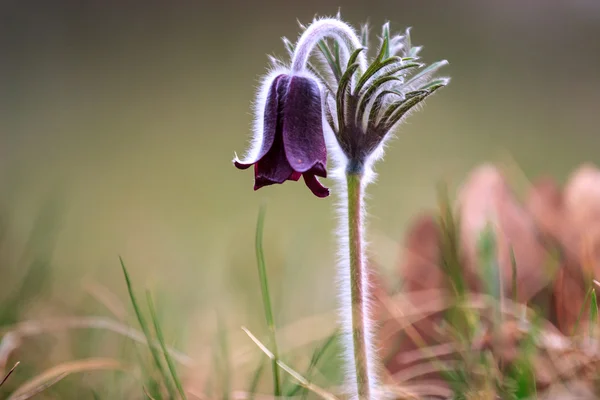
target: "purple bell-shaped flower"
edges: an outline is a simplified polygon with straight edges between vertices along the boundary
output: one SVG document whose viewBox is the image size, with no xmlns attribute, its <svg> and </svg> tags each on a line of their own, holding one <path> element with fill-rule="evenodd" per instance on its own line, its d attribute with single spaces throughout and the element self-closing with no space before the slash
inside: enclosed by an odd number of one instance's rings
<svg viewBox="0 0 600 400">
<path fill-rule="evenodd" d="M 322 111 L 320 90 L 317 82 L 309 77 L 281 74 L 271 80 L 264 104 L 259 104 L 259 113 L 264 105 L 262 132 L 255 132 L 255 148 L 247 160 L 234 159 L 235 166 L 240 169 L 246 169 L 253 165 L 255 176 L 255 190 L 265 186 L 282 183 L 288 180 L 297 181 L 302 176 L 310 190 L 318 197 L 327 197 L 330 191 L 318 181 L 317 176 L 325 178 L 327 174 L 326 168 L 327 154 L 322 122 Z"/>
</svg>

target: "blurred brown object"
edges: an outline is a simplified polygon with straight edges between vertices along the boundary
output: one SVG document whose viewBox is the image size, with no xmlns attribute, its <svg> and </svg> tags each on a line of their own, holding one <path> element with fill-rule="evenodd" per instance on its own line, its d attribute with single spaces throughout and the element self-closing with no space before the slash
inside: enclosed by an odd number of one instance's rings
<svg viewBox="0 0 600 400">
<path fill-rule="evenodd" d="M 498 327 L 496 332 L 488 330 L 482 337 L 473 344 L 473 348 L 479 351 L 488 350 L 493 352 L 497 360 L 504 364 L 508 364 L 512 363 L 518 358 L 521 341 L 526 337 L 526 333 L 521 329 L 519 321 L 512 320 L 508 320 Z"/>
<path fill-rule="evenodd" d="M 495 233 L 497 256 L 503 292 L 506 297 L 516 298 L 517 302 L 539 306 L 541 298 L 551 291 L 552 306 L 540 333 L 536 331 L 536 344 L 539 349 L 532 357 L 537 389 L 540 394 L 548 391 L 546 398 L 594 398 L 593 385 L 600 362 L 600 355 L 597 348 L 578 347 L 568 336 L 580 332 L 589 332 L 589 304 L 584 304 L 593 278 L 600 278 L 600 170 L 588 164 L 574 171 L 563 191 L 553 178 L 541 178 L 531 186 L 524 206 L 519 203 L 499 169 L 488 163 L 474 169 L 460 189 L 457 198 L 459 251 L 453 251 L 451 258 L 461 269 L 462 277 L 468 291 L 481 291 L 482 285 L 478 249 L 482 231 L 489 226 Z M 401 296 L 393 299 L 387 295 L 383 282 L 378 282 L 376 310 L 382 324 L 379 333 L 381 347 L 387 356 L 386 367 L 393 380 L 401 384 L 410 380 L 420 381 L 446 388 L 448 384 L 433 359 L 451 364 L 463 348 L 443 326 L 445 312 L 428 304 L 452 292 L 450 281 L 443 266 L 447 259 L 447 245 L 453 250 L 452 225 L 436 219 L 436 213 L 421 213 L 411 223 L 405 236 L 397 271 L 402 283 Z M 531 325 L 517 314 L 510 314 L 499 326 L 482 324 L 484 336 L 477 335 L 466 348 L 477 351 L 489 350 L 497 362 L 499 373 L 519 359 L 523 339 L 529 339 Z M 511 248 L 514 254 L 516 267 L 517 293 L 513 293 L 513 268 Z M 548 268 L 554 251 L 559 250 L 553 268 Z M 570 390 L 572 383 L 582 390 L 575 397 Z"/>
<path fill-rule="evenodd" d="M 562 190 L 553 178 L 549 177 L 543 177 L 534 182 L 529 191 L 526 201 L 526 206 L 533 218 L 541 234 L 548 240 L 558 243 L 563 242 L 562 235 L 565 229 L 564 212 L 564 203 Z"/>
<path fill-rule="evenodd" d="M 554 315 L 550 316 L 551 320 L 563 334 L 568 335 L 574 334 L 578 323 L 580 328 L 585 328 L 587 324 L 589 312 L 589 305 L 585 305 L 586 297 L 586 289 L 581 275 L 573 273 L 569 268 L 561 267 L 553 285 L 553 293 Z"/>
<path fill-rule="evenodd" d="M 533 183 L 527 197 L 526 205 L 547 245 L 550 248 L 554 247 L 560 250 L 560 266 L 552 286 L 552 311 L 549 318 L 563 334 L 572 334 L 585 298 L 584 279 L 576 255 L 572 250 L 573 231 L 566 218 L 563 192 L 554 179 L 549 177 L 543 177 Z"/>
<path fill-rule="evenodd" d="M 592 279 L 599 279 L 600 273 L 600 170 L 590 164 L 583 164 L 570 175 L 563 192 L 552 178 L 543 178 L 534 183 L 529 194 L 527 202 L 528 209 L 535 220 L 540 232 L 546 237 L 548 246 L 558 246 L 561 254 L 560 269 L 552 286 L 554 313 L 550 318 L 563 333 L 568 335 L 573 334 L 579 320 L 581 330 L 586 329 L 589 306 L 584 304 Z"/>
<path fill-rule="evenodd" d="M 458 198 L 458 206 L 460 218 L 460 233 L 464 262 L 463 268 L 472 275 L 481 276 L 481 269 L 478 258 L 478 243 L 481 233 L 489 225 L 493 229 L 496 240 L 497 255 L 504 295 L 513 296 L 512 282 L 513 278 L 511 254 L 511 248 L 516 262 L 517 301 L 526 303 L 550 283 L 553 278 L 553 272 L 543 268 L 548 253 L 539 239 L 533 218 L 518 202 L 499 169 L 490 164 L 484 164 L 473 171 L 459 191 Z M 481 287 L 481 282 L 475 286 Z"/>
<path fill-rule="evenodd" d="M 432 213 L 422 213 L 413 220 L 406 233 L 401 253 L 398 272 L 401 280 L 402 291 L 410 303 L 414 305 L 419 305 L 420 297 L 417 293 L 425 290 L 447 288 L 447 279 L 444 273 L 440 268 L 440 256 L 441 234 L 437 222 Z M 409 352 L 417 351 L 424 346 L 429 346 L 439 343 L 436 333 L 436 325 L 442 320 L 442 313 L 438 312 L 417 321 L 410 325 L 409 332 L 401 328 L 401 321 L 395 320 L 387 321 L 381 332 L 384 336 L 382 346 L 385 349 L 394 351 L 393 355 L 386 363 L 387 370 L 392 374 L 409 367 L 411 363 L 405 362 L 401 357 Z M 400 332 L 396 334 L 389 334 L 396 330 Z M 435 376 L 427 375 L 430 379 Z"/>
<path fill-rule="evenodd" d="M 550 324 L 543 324 L 535 329 L 536 343 L 539 350 L 528 357 L 534 372 L 536 387 L 541 398 L 554 399 L 597 399 L 595 384 L 600 358 L 597 347 L 576 346 Z M 490 350 L 498 362 L 506 366 L 518 360 L 521 354 L 522 342 L 532 333 L 530 324 L 508 319 L 494 331 L 488 331 L 477 341 L 473 345 L 474 351 Z"/>
<path fill-rule="evenodd" d="M 399 267 L 399 272 L 404 292 L 409 292 L 421 290 L 445 287 L 445 276 L 439 265 L 440 260 L 441 234 L 438 224 L 432 213 L 423 213 L 414 219 L 407 232 L 404 243 L 403 252 Z"/>
<path fill-rule="evenodd" d="M 596 279 L 600 278 L 600 170 L 591 164 L 584 164 L 573 173 L 567 183 L 564 190 L 564 199 L 565 223 L 569 236 L 563 241 L 563 245 L 571 250 L 583 271 L 590 274 Z"/>
</svg>

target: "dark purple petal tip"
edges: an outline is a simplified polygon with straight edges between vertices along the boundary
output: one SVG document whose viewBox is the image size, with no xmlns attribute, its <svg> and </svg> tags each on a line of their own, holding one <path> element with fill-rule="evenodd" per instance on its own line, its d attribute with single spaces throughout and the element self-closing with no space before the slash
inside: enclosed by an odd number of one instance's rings
<svg viewBox="0 0 600 400">
<path fill-rule="evenodd" d="M 234 160 L 233 163 L 235 167 L 241 170 L 243 170 L 247 169 L 253 165 L 255 164 L 253 163 L 243 163 L 237 160 Z"/>
<path fill-rule="evenodd" d="M 314 175 L 310 174 L 304 174 L 304 179 L 307 186 L 317 197 L 322 198 L 329 196 L 329 189 L 323 186 Z"/>
</svg>

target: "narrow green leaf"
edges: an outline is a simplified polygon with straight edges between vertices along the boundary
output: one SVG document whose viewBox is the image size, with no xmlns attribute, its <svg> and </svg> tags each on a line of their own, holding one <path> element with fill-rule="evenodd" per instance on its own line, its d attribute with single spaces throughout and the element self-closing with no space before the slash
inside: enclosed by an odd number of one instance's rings
<svg viewBox="0 0 600 400">
<path fill-rule="evenodd" d="M 320 40 L 317 45 L 327 62 L 337 82 L 340 80 L 342 74 L 341 69 L 341 65 L 337 64 L 327 44 L 324 40 Z"/>
<path fill-rule="evenodd" d="M 418 95 L 406 98 L 391 104 L 384 113 L 382 117 L 379 125 L 383 127 L 382 130 L 385 131 L 389 130 L 406 112 L 416 105 L 422 101 L 426 97 L 423 95 Z"/>
<path fill-rule="evenodd" d="M 418 91 L 427 91 L 436 90 L 447 85 L 449 81 L 449 79 L 445 78 L 440 78 L 442 79 L 437 79 L 433 81 L 432 81 L 425 85 L 418 88 Z"/>
<path fill-rule="evenodd" d="M 376 124 L 378 115 L 381 110 L 382 103 L 385 97 L 390 94 L 396 95 L 402 97 L 403 95 L 402 93 L 394 90 L 383 90 L 376 95 L 370 110 L 369 115 L 368 122 L 374 125 Z M 364 109 L 362 112 L 364 113 Z M 358 111 L 357 114 L 358 116 Z"/>
<path fill-rule="evenodd" d="M 388 59 L 390 56 L 390 35 L 389 22 L 387 22 L 383 25 L 382 30 L 382 37 L 383 39 L 382 48 L 384 44 L 385 45 L 383 57 L 383 59 Z"/>
<path fill-rule="evenodd" d="M 370 79 L 382 69 L 397 63 L 402 63 L 402 57 L 393 56 L 384 60 L 380 60 L 376 59 L 367 69 L 363 74 L 358 81 L 354 90 L 354 94 L 359 95 L 362 89 L 368 81 Z"/>
<path fill-rule="evenodd" d="M 399 66 L 391 68 L 385 72 L 385 75 L 396 75 L 397 73 L 405 71 L 407 74 L 408 70 L 408 69 L 421 67 L 424 65 L 423 64 L 414 62 L 406 62 L 406 59 L 401 59 L 401 63 Z M 394 64 L 398 62 L 396 56 L 394 56 L 387 60 L 394 60 Z M 393 63 L 389 62 L 391 63 L 387 65 L 391 65 Z"/>
<path fill-rule="evenodd" d="M 351 67 L 356 61 L 358 58 L 358 57 L 363 50 L 365 50 L 365 48 L 361 47 L 362 48 L 358 48 L 354 51 L 353 52 L 349 58 L 347 65 L 347 69 Z"/>
<path fill-rule="evenodd" d="M 150 400 L 156 400 L 149 392 L 149 390 L 144 386 L 142 386 L 142 390 L 143 390 L 145 396 Z"/>
<path fill-rule="evenodd" d="M 304 375 L 309 381 L 311 379 L 313 370 L 315 369 L 321 359 L 327 351 L 335 342 L 338 336 L 338 332 L 337 331 L 330 335 L 329 337 L 323 345 L 315 350 L 312 355 L 311 360 L 307 369 Z M 304 394 L 309 390 L 304 387 L 300 385 L 294 385 L 287 393 L 286 397 L 292 397 L 296 395 L 300 390 L 305 390 Z"/>
<path fill-rule="evenodd" d="M 272 363 L 274 390 L 274 396 L 279 397 L 281 393 L 279 370 L 277 366 L 277 361 L 279 358 L 276 336 L 276 332 L 271 303 L 266 266 L 263 248 L 263 241 L 264 221 L 266 209 L 264 205 L 260 207 L 256 230 L 256 253 L 261 290 L 266 320 L 270 335 L 270 339 L 273 350 L 274 357 Z"/>
<path fill-rule="evenodd" d="M 579 311 L 578 316 L 576 320 L 573 328 L 572 335 L 575 335 L 578 330 L 580 322 L 588 302 L 594 290 L 593 288 L 590 288 L 587 292 L 581 307 Z"/>
<path fill-rule="evenodd" d="M 391 81 L 401 81 L 401 78 L 394 76 L 384 76 L 379 78 L 374 82 L 372 83 L 361 97 L 358 104 L 355 116 L 355 119 L 359 124 L 362 119 L 364 115 L 366 109 L 370 101 L 380 87 L 384 84 Z"/>
<path fill-rule="evenodd" d="M 344 129 L 345 113 L 345 98 L 349 95 L 351 78 L 359 67 L 359 63 L 354 63 L 347 68 L 340 80 L 336 96 L 336 103 L 338 118 L 339 130 L 341 133 Z"/>
<path fill-rule="evenodd" d="M 361 46 L 365 48 L 368 48 L 369 38 L 369 27 L 367 23 L 366 23 L 361 26 L 360 38 L 361 42 Z"/>
<path fill-rule="evenodd" d="M 313 384 L 296 371 L 282 361 L 277 359 L 274 353 L 270 350 L 253 334 L 246 328 L 242 326 L 242 329 L 267 357 L 276 362 L 277 367 L 278 366 L 295 379 L 303 386 L 307 388 L 317 395 L 326 400 L 337 400 L 337 398 L 332 394 Z"/>
<path fill-rule="evenodd" d="M 427 78 L 434 73 L 439 69 L 444 66 L 448 64 L 448 60 L 443 60 L 434 63 L 421 70 L 420 72 L 410 78 L 405 84 L 408 88 L 409 87 L 416 85 L 421 81 Z"/>
<path fill-rule="evenodd" d="M 517 304 L 517 295 L 518 291 L 517 284 L 518 286 L 517 277 L 517 267 L 516 260 L 513 247 L 511 245 L 509 249 L 510 255 L 511 269 L 512 281 L 512 285 L 513 297 L 512 299 L 515 304 Z"/>
<path fill-rule="evenodd" d="M 397 105 L 394 113 L 386 120 L 383 117 L 381 122 L 384 123 L 383 131 L 389 131 L 408 111 L 428 97 L 436 91 L 439 87 L 434 90 L 430 90 L 419 94 L 407 99 L 403 104 Z"/>
<path fill-rule="evenodd" d="M 266 359 L 263 357 L 261 357 L 260 363 L 258 367 L 255 371 L 252 378 L 248 391 L 250 400 L 254 399 L 258 385 L 266 364 L 265 361 Z"/>
<path fill-rule="evenodd" d="M 324 109 L 325 117 L 327 122 L 336 136 L 338 135 L 339 131 L 336 126 L 334 120 L 332 112 L 329 103 L 329 96 L 331 96 L 332 95 L 328 92 L 325 93 Z"/>
<path fill-rule="evenodd" d="M 149 291 L 146 292 L 147 301 L 156 336 L 157 339 L 160 345 L 166 362 L 172 378 L 179 393 L 181 397 L 181 399 L 186 400 L 186 396 L 180 379 L 178 375 L 177 370 L 169 352 L 168 352 L 161 326 L 160 325 L 152 297 Z"/>
<path fill-rule="evenodd" d="M 380 63 L 383 60 L 387 59 L 389 56 L 389 25 L 388 27 L 388 31 L 387 35 L 384 34 L 377 59 Z M 384 24 L 384 31 L 385 33 L 385 25 L 387 25 L 388 24 Z"/>
<path fill-rule="evenodd" d="M 590 331 L 589 333 L 591 338 L 595 337 L 595 333 L 597 328 L 598 320 L 598 309 L 597 298 L 596 293 L 594 288 L 592 286 L 591 290 L 590 309 L 590 325 L 589 327 Z"/>
<path fill-rule="evenodd" d="M 335 64 L 341 66 L 341 61 L 339 44 L 337 40 L 333 40 L 333 53 Z"/>
<path fill-rule="evenodd" d="M 415 47 L 411 47 L 407 54 L 410 57 L 414 58 L 418 58 L 418 53 L 422 50 L 422 46 L 417 46 Z"/>
<path fill-rule="evenodd" d="M 503 293 L 502 280 L 500 268 L 498 262 L 496 234 L 492 226 L 489 223 L 481 233 L 478 244 L 478 251 L 479 261 L 483 271 L 483 281 L 487 289 L 488 293 L 494 301 L 493 307 L 494 313 L 493 325 L 497 328 L 501 326 L 503 316 L 502 315 L 500 305 L 502 301 Z"/>
<path fill-rule="evenodd" d="M 405 31 L 404 40 L 405 51 L 410 54 L 410 50 L 412 49 L 411 37 L 410 32 L 412 28 L 411 27 L 407 27 Z"/>
<path fill-rule="evenodd" d="M 146 338 L 148 346 L 155 364 L 159 372 L 171 399 L 175 399 L 175 389 L 165 370 L 158 353 L 158 350 L 152 345 L 154 341 L 149 328 L 139 306 L 133 290 L 130 278 L 123 260 L 120 256 L 119 258 L 120 262 L 125 279 L 129 296 L 137 318 L 141 328 Z"/>
<path fill-rule="evenodd" d="M 409 63 L 392 68 L 381 75 L 370 85 L 362 95 L 359 100 L 355 117 L 357 122 L 362 120 L 365 111 L 372 97 L 383 84 L 392 81 L 397 81 L 401 82 L 403 79 L 395 74 L 411 68 L 420 66 L 422 64 L 414 63 Z M 389 65 L 403 60 L 393 57 L 385 61 L 390 61 Z M 389 89 L 392 93 L 396 93 L 402 97 L 405 95 Z M 369 118 L 372 123 L 374 123 L 373 119 Z M 382 64 L 382 68 L 388 64 Z M 356 89 L 355 95 L 359 92 Z"/>
<path fill-rule="evenodd" d="M 385 60 L 384 56 L 389 46 L 389 42 L 384 38 L 381 45 L 378 55 L 375 59 L 363 74 L 360 79 L 355 90 L 355 94 L 359 94 L 361 89 L 366 83 L 376 72 L 382 68 L 381 64 L 388 60 L 391 58 L 394 59 L 394 57 L 391 57 Z"/>
</svg>

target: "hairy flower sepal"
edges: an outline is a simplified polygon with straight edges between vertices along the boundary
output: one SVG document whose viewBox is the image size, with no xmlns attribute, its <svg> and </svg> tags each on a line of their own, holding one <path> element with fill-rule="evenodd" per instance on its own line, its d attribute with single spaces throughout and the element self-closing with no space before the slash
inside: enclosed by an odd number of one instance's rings
<svg viewBox="0 0 600 400">
<path fill-rule="evenodd" d="M 235 166 L 240 169 L 246 169 L 254 165 L 255 182 L 254 190 L 273 184 L 281 184 L 288 180 L 297 181 L 302 175 L 308 188 L 318 197 L 327 197 L 330 191 L 318 181 L 317 176 L 327 178 L 326 164 L 327 153 L 323 130 L 321 97 L 318 83 L 309 77 L 283 73 L 266 80 L 264 84 L 268 86 L 266 97 L 258 106 L 262 116 L 262 122 L 255 130 L 255 139 L 254 146 L 246 160 L 233 159 Z"/>
</svg>

